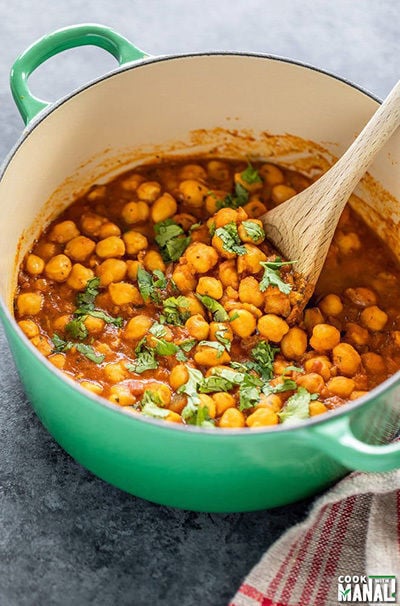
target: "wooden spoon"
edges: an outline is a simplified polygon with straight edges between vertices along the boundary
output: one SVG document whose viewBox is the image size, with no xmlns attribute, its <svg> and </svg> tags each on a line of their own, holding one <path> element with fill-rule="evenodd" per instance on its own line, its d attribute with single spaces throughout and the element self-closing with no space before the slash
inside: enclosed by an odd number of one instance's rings
<svg viewBox="0 0 400 606">
<path fill-rule="evenodd" d="M 321 271 L 340 216 L 348 199 L 363 175 L 377 154 L 400 124 L 400 80 L 350 147 L 338 161 L 310 187 L 260 217 L 263 223 L 267 237 L 287 260 L 296 260 L 295 269 L 304 276 L 306 283 L 304 298 L 299 307 L 303 309 L 312 294 Z"/>
</svg>

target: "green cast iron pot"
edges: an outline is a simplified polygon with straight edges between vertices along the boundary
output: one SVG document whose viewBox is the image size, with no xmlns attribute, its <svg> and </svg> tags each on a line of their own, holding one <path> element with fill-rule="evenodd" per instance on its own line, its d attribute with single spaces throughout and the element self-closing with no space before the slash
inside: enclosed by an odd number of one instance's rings
<svg viewBox="0 0 400 606">
<path fill-rule="evenodd" d="M 0 182 L 0 251 L 1 299 L 0 315 L 25 390 L 42 423 L 66 451 L 94 474 L 130 493 L 161 504 L 200 511 L 221 512 L 247 511 L 278 506 L 315 494 L 352 470 L 379 471 L 391 470 L 400 466 L 400 444 L 386 444 L 393 436 L 399 420 L 400 377 L 399 372 L 366 396 L 336 411 L 297 426 L 252 430 L 211 430 L 176 425 L 133 415 L 85 390 L 62 375 L 29 343 L 12 316 L 12 297 L 16 282 L 16 266 L 42 228 L 71 202 L 78 189 L 109 176 L 123 158 L 132 158 L 140 147 L 138 161 L 178 140 L 184 153 L 198 151 L 192 131 L 210 132 L 233 124 L 237 130 L 289 132 L 313 142 L 332 141 L 336 153 L 341 153 L 375 110 L 378 102 L 355 86 L 313 68 L 271 56 L 219 53 L 150 58 L 118 34 L 105 27 L 89 24 L 65 28 L 38 41 L 16 60 L 11 75 L 12 92 L 27 127 L 3 166 Z M 48 58 L 68 48 L 92 43 L 114 54 L 120 67 L 52 105 L 31 95 L 27 83 L 30 73 Z M 393 195 L 400 196 L 398 171 L 390 161 L 399 155 L 399 137 L 388 145 L 371 171 Z M 314 108 L 320 104 L 325 109 L 318 118 Z M 215 145 L 215 133 L 209 137 L 209 150 Z M 380 213 L 383 230 L 387 206 Z M 270 82 L 275 82 L 275 95 L 270 94 Z M 266 149 L 261 141 L 260 154 Z M 297 89 L 298 95 L 286 94 Z"/>
</svg>

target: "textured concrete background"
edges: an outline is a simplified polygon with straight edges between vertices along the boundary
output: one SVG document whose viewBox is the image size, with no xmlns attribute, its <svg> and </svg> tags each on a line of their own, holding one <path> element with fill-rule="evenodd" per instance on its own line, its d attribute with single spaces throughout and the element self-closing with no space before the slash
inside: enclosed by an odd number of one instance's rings
<svg viewBox="0 0 400 606">
<path fill-rule="evenodd" d="M 63 452 L 40 425 L 24 395 L 3 335 L 0 328 L 0 606 L 112 606 L 195 605 L 219 606 L 227 604 L 243 577 L 266 549 L 284 530 L 305 516 L 311 501 L 269 511 L 248 514 L 210 515 L 185 512 L 158 506 L 125 494 L 92 476 Z M 232 2 L 228 0 L 138 0 L 134 1 L 74 0 L 25 0 L 10 2 L 0 1 L 1 58 L 0 63 L 0 159 L 4 158 L 21 133 L 22 124 L 8 91 L 8 72 L 14 58 L 38 37 L 60 27 L 79 22 L 97 22 L 112 26 L 150 54 L 210 50 L 245 50 L 275 54 L 301 60 L 351 79 L 382 98 L 399 77 L 400 38 L 400 1 L 395 0 L 251 0 Z M 52 100 L 113 67 L 114 60 L 98 49 L 86 48 L 71 51 L 48 62 L 30 79 L 34 92 Z"/>
</svg>

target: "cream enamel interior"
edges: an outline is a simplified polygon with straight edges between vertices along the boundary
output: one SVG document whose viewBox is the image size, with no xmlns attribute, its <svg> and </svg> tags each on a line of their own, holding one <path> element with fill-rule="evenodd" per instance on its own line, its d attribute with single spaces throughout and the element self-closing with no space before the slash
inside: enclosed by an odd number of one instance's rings
<svg viewBox="0 0 400 606">
<path fill-rule="evenodd" d="M 10 309 L 16 278 L 16 265 L 45 225 L 92 183 L 107 179 L 113 174 L 162 153 L 191 154 L 197 151 L 205 152 L 217 148 L 223 153 L 287 159 L 289 151 L 295 154 L 289 162 L 308 156 L 315 168 L 344 152 L 377 107 L 377 102 L 353 87 L 331 76 L 297 64 L 258 56 L 217 55 L 191 56 L 143 62 L 105 78 L 69 98 L 30 129 L 8 163 L 0 183 L 0 277 L 0 292 Z M 357 191 L 364 203 L 354 201 L 357 208 L 382 236 L 390 242 L 396 255 L 400 258 L 400 241 L 397 237 L 400 209 L 395 199 L 400 197 L 400 132 L 385 146 L 369 172 L 394 198 L 366 180 Z M 288 138 L 289 145 L 280 144 L 288 133 L 305 140 L 298 146 L 299 139 Z M 265 131 L 283 136 L 272 140 L 261 135 Z M 234 131 L 252 133 L 254 138 L 235 136 Z M 272 150 L 271 140 L 279 145 Z M 322 153 L 319 144 L 327 153 Z"/>
</svg>

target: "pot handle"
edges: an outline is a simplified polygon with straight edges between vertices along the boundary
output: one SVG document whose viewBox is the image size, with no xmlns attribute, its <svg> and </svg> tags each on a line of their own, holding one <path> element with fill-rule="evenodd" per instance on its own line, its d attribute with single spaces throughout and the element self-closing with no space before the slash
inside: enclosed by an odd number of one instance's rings
<svg viewBox="0 0 400 606">
<path fill-rule="evenodd" d="M 307 441 L 311 436 L 312 441 L 316 442 L 319 448 L 330 456 L 349 469 L 370 472 L 379 472 L 388 471 L 400 468 L 400 441 L 396 441 L 392 443 L 383 445 L 374 445 L 368 444 L 357 438 L 354 434 L 351 428 L 351 418 L 347 415 L 343 417 L 310 427 L 307 431 Z"/>
<path fill-rule="evenodd" d="M 10 86 L 16 104 L 25 124 L 29 123 L 36 115 L 51 104 L 32 95 L 28 86 L 28 79 L 34 70 L 51 57 L 68 49 L 85 45 L 94 45 L 104 49 L 113 55 L 120 65 L 134 61 L 147 56 L 144 52 L 133 45 L 125 38 L 108 27 L 95 24 L 81 24 L 63 28 L 43 37 L 34 43 L 17 58 L 12 67 L 10 75 Z"/>
</svg>

